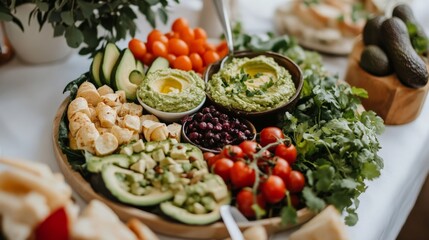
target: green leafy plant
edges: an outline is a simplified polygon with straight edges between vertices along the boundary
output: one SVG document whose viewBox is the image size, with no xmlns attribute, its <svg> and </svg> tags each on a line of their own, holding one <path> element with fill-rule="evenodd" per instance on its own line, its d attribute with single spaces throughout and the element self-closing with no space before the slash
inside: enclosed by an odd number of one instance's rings
<svg viewBox="0 0 429 240">
<path fill-rule="evenodd" d="M 41 27 L 45 24 L 51 24 L 54 29 L 54 36 L 65 36 L 68 45 L 73 48 L 77 48 L 84 44 L 79 53 L 80 55 L 94 54 L 96 50 L 108 41 L 116 42 L 129 36 L 135 36 L 137 29 L 136 21 L 138 12 L 144 15 L 152 27 L 156 27 L 156 15 L 165 24 L 168 19 L 168 14 L 167 7 L 170 1 L 166 0 L 108 0 L 106 1 L 88 0 L 0 0 L 0 21 L 13 21 L 23 30 L 23 23 L 17 18 L 14 15 L 15 8 L 21 4 L 28 3 L 34 3 L 35 7 L 30 14 L 30 20 L 36 19 Z M 99 31 L 99 25 L 107 32 L 104 34 Z M 178 3 L 180 0 L 173 0 Z"/>
</svg>

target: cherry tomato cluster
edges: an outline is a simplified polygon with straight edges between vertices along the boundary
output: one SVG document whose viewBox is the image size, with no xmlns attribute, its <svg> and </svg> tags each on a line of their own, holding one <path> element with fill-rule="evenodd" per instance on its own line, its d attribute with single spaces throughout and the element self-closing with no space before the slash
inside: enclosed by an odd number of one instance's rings
<svg viewBox="0 0 429 240">
<path fill-rule="evenodd" d="M 299 205 L 299 199 L 297 194 L 301 192 L 305 185 L 305 176 L 300 172 L 291 168 L 297 158 L 297 151 L 295 147 L 291 142 L 289 138 L 285 137 L 281 129 L 274 127 L 267 127 L 262 130 L 259 135 L 259 143 L 255 141 L 244 141 L 238 145 L 226 145 L 219 154 L 208 153 L 204 153 L 204 157 L 212 171 L 222 177 L 225 182 L 230 185 L 232 192 L 237 192 L 236 197 L 236 203 L 238 208 L 246 217 L 255 218 L 255 202 L 262 209 L 267 209 L 269 205 L 280 204 L 284 201 L 287 205 L 287 192 L 289 192 L 290 200 L 291 204 L 295 206 Z"/>
<path fill-rule="evenodd" d="M 186 19 L 182 18 L 178 18 L 172 23 L 171 31 L 165 34 L 156 29 L 152 30 L 147 37 L 147 43 L 135 38 L 129 41 L 128 47 L 136 58 L 143 62 L 144 64 L 149 66 L 155 58 L 160 56 L 168 59 L 170 66 L 174 68 L 188 71 L 193 70 L 199 73 L 203 73 L 205 67 L 214 62 L 227 55 L 228 49 L 225 40 L 216 46 L 208 42 L 207 41 L 207 35 L 205 30 L 201 28 L 190 28 Z"/>
</svg>

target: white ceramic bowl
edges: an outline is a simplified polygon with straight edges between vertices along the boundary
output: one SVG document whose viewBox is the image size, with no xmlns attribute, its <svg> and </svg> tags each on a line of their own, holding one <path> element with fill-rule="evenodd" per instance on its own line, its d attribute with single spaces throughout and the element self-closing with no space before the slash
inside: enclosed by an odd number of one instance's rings
<svg viewBox="0 0 429 240">
<path fill-rule="evenodd" d="M 161 120 L 165 122 L 176 122 L 188 115 L 190 115 L 196 112 L 204 105 L 206 98 L 205 96 L 203 100 L 197 107 L 196 107 L 190 110 L 183 112 L 166 112 L 158 110 L 149 106 L 142 101 L 139 96 L 137 96 L 138 102 L 142 105 L 144 109 L 157 117 Z"/>
</svg>

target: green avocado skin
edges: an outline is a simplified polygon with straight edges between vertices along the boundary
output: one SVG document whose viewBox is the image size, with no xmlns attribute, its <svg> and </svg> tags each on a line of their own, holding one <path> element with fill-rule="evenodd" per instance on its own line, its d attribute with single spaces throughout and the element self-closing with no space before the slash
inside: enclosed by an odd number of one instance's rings
<svg viewBox="0 0 429 240">
<path fill-rule="evenodd" d="M 380 31 L 379 31 L 382 24 L 386 19 L 386 17 L 381 15 L 368 20 L 364 27 L 363 32 L 363 40 L 365 45 L 379 45 L 381 40 Z"/>
<path fill-rule="evenodd" d="M 400 18 L 393 17 L 392 18 L 385 20 L 381 26 L 380 31 L 382 37 L 381 42 L 383 48 L 390 60 L 393 68 L 399 80 L 406 86 L 413 88 L 419 88 L 424 86 L 427 84 L 429 76 L 426 65 L 413 48 L 411 43 L 409 37 L 406 25 Z"/>
<path fill-rule="evenodd" d="M 382 49 L 375 45 L 367 45 L 362 52 L 360 62 L 360 66 L 366 71 L 376 76 L 386 76 L 392 73 L 392 68 L 391 70 L 390 62 L 387 56 Z"/>
<path fill-rule="evenodd" d="M 409 5 L 405 4 L 400 4 L 393 9 L 392 16 L 400 18 L 404 23 L 410 23 L 414 24 L 417 28 L 417 33 L 420 37 L 427 38 L 427 37 L 422 27 L 417 21 L 414 16 L 413 12 Z"/>
</svg>

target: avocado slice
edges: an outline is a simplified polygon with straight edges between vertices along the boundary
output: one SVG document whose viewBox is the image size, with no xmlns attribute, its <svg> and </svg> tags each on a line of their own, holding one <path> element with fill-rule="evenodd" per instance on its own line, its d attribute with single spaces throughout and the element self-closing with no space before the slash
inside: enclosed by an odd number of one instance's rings
<svg viewBox="0 0 429 240">
<path fill-rule="evenodd" d="M 146 206 L 153 206 L 170 199 L 173 197 L 173 193 L 169 190 L 165 191 L 164 192 L 154 188 L 149 194 L 145 195 L 137 195 L 133 194 L 123 187 L 124 182 L 126 178 L 138 179 L 140 178 L 144 179 L 144 175 L 136 172 L 113 165 L 105 165 L 102 170 L 102 178 L 106 187 L 113 196 L 123 203 L 141 207 Z M 124 179 L 117 177 L 117 173 L 125 176 Z"/>
<path fill-rule="evenodd" d="M 175 205 L 170 201 L 164 202 L 160 204 L 160 208 L 164 214 L 180 222 L 192 225 L 204 225 L 212 223 L 220 219 L 220 212 L 219 210 L 221 205 L 229 204 L 230 198 L 228 197 L 221 201 L 222 202 L 217 203 L 212 212 L 205 213 L 201 214 L 196 214 L 189 212 L 185 209 Z"/>
<path fill-rule="evenodd" d="M 99 71 L 101 82 L 104 84 L 111 86 L 111 77 L 112 71 L 120 55 L 120 52 L 117 46 L 113 43 L 108 43 L 105 48 L 104 50 L 102 59 L 100 67 L 100 73 Z"/>
<path fill-rule="evenodd" d="M 96 86 L 97 87 L 101 87 L 103 84 L 101 80 L 100 72 L 100 68 L 103 58 L 103 53 L 104 52 L 100 51 L 96 53 L 91 64 L 90 69 L 90 76 L 92 80 L 92 81 Z"/>
<path fill-rule="evenodd" d="M 128 168 L 130 165 L 130 159 L 128 156 L 121 154 L 115 154 L 104 157 L 97 157 L 93 156 L 86 159 L 86 167 L 88 171 L 92 173 L 96 173 L 101 172 L 104 165 L 111 165 L 113 164 L 124 168 Z"/>
<path fill-rule="evenodd" d="M 136 101 L 136 93 L 138 85 L 134 83 L 140 81 L 137 76 L 140 74 L 136 69 L 136 61 L 132 53 L 129 49 L 125 49 L 121 54 L 112 73 L 112 77 L 111 81 L 114 89 L 122 90 L 126 93 L 126 98 L 132 101 Z M 140 77 L 143 79 L 143 76 Z"/>
</svg>

